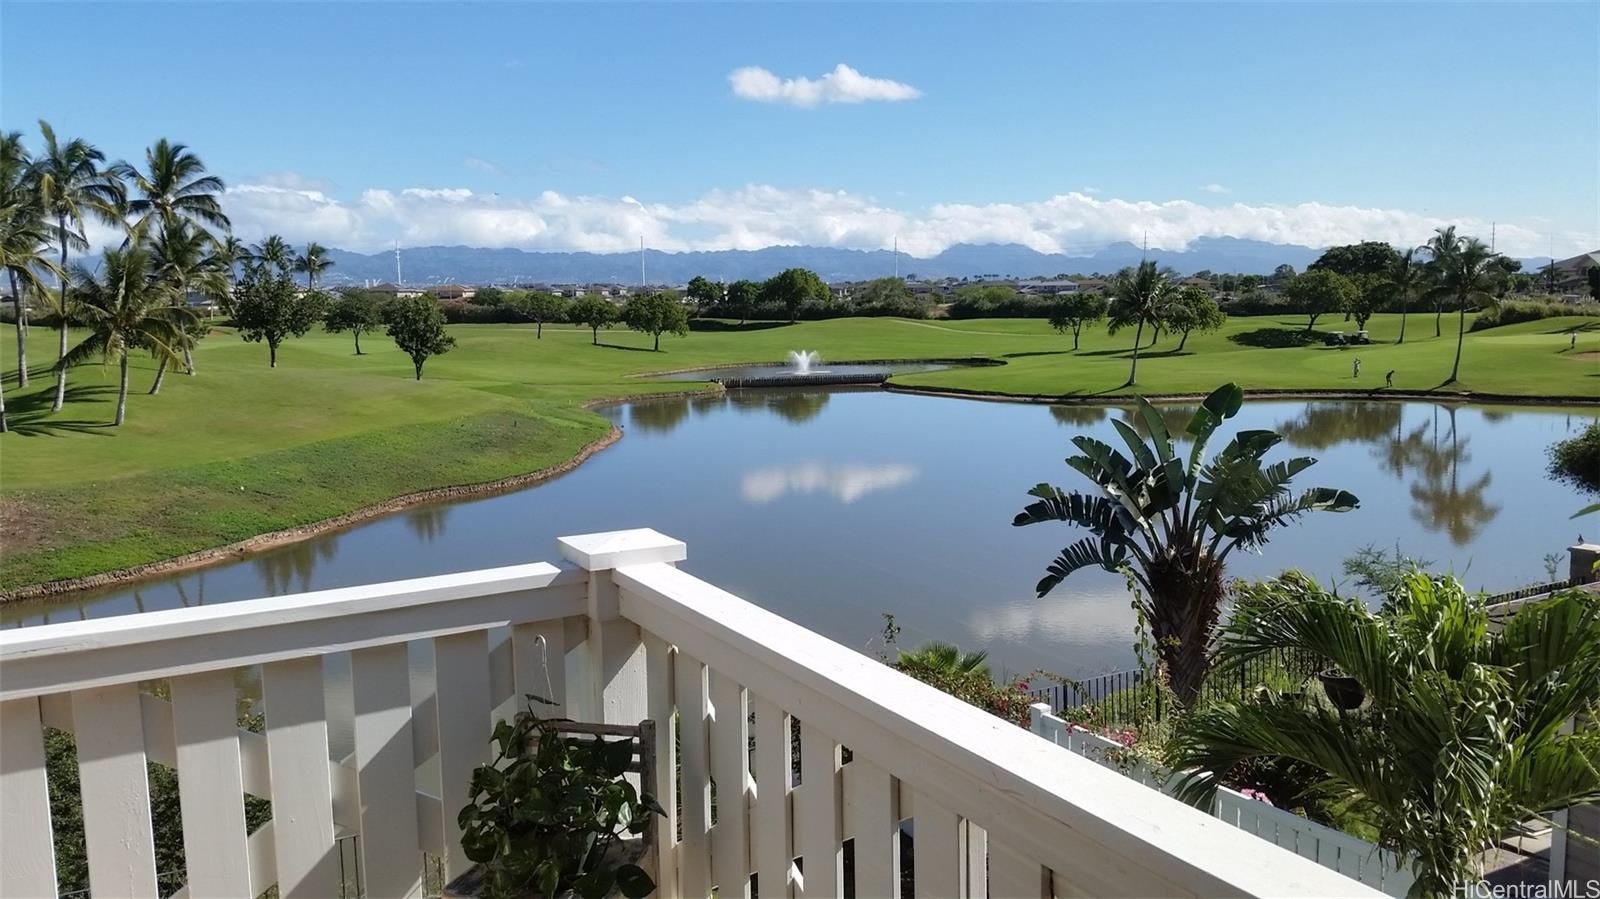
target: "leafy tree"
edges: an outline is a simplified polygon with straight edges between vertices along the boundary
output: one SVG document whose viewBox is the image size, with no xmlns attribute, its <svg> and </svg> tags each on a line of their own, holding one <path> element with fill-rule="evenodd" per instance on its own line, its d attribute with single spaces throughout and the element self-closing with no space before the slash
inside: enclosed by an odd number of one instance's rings
<svg viewBox="0 0 1600 899">
<path fill-rule="evenodd" d="M 64 279 L 66 272 L 49 256 L 48 245 L 52 238 L 50 226 L 19 131 L 0 134 L 0 265 L 8 277 L 15 315 L 18 356 L 18 387 L 25 387 L 28 383 L 26 343 L 28 324 L 27 306 L 23 298 L 26 292 L 41 295 L 45 292 L 44 273 L 53 276 L 58 282 Z M 3 395 L 0 395 L 0 431 L 4 431 Z"/>
<path fill-rule="evenodd" d="M 673 295 L 661 292 L 655 292 L 631 298 L 622 312 L 622 320 L 630 329 L 652 335 L 654 339 L 654 350 L 659 352 L 659 339 L 663 332 L 685 337 L 689 333 L 687 313 L 681 301 Z"/>
<path fill-rule="evenodd" d="M 1285 286 L 1283 291 L 1286 297 L 1308 315 L 1307 334 L 1313 330 L 1316 320 L 1323 315 L 1347 308 L 1357 288 L 1349 279 L 1331 270 L 1321 269 L 1293 277 Z"/>
<path fill-rule="evenodd" d="M 737 314 L 741 324 L 745 323 L 761 296 L 762 284 L 749 280 L 738 280 L 729 285 L 726 300 L 726 304 L 729 311 Z"/>
<path fill-rule="evenodd" d="M 1353 290 L 1347 299 L 1342 311 L 1354 319 L 1358 330 L 1365 330 L 1367 321 L 1384 306 L 1388 295 L 1387 282 L 1380 276 L 1362 274 L 1352 279 Z"/>
<path fill-rule="evenodd" d="M 536 323 L 536 339 L 542 339 L 542 325 L 547 322 L 561 321 L 566 317 L 568 304 L 563 298 L 547 292 L 533 291 L 517 298 L 514 304 L 518 314 L 528 320 Z"/>
<path fill-rule="evenodd" d="M 904 279 L 892 277 L 885 277 L 871 280 L 861 285 L 855 293 L 854 302 L 858 313 L 886 314 L 919 318 L 926 317 L 933 303 L 928 299 L 919 299 L 911 290 Z"/>
<path fill-rule="evenodd" d="M 812 271 L 802 268 L 790 268 L 771 278 L 762 285 L 760 297 L 762 302 L 782 306 L 792 323 L 797 319 L 798 311 L 805 302 L 810 301 L 825 304 L 831 300 L 831 292 L 827 285 Z"/>
<path fill-rule="evenodd" d="M 315 242 L 309 242 L 304 252 L 295 257 L 292 261 L 292 267 L 295 272 L 305 274 L 307 278 L 307 290 L 316 291 L 316 281 L 326 271 L 335 265 L 332 259 L 328 257 L 326 248 Z"/>
<path fill-rule="evenodd" d="M 40 119 L 39 125 L 44 141 L 42 152 L 31 161 L 30 176 L 46 217 L 54 223 L 60 270 L 68 270 L 68 249 L 86 249 L 88 245 L 83 229 L 86 220 L 97 219 L 109 224 L 119 224 L 126 199 L 125 189 L 114 173 L 100 168 L 106 157 L 99 149 L 81 139 L 60 142 L 50 124 Z M 70 319 L 61 316 L 58 325 L 58 358 L 55 395 L 51 409 L 59 412 L 64 405 L 67 367 L 63 361 L 68 350 Z M 71 307 L 70 280 L 62 282 L 61 306 L 65 309 Z"/>
<path fill-rule="evenodd" d="M 520 291 L 509 292 L 493 286 L 485 286 L 477 289 L 471 301 L 473 305 L 495 308 L 506 304 L 508 298 L 516 296 Z"/>
<path fill-rule="evenodd" d="M 1182 334 L 1177 351 L 1182 351 L 1191 332 L 1208 333 L 1221 329 L 1227 317 L 1209 292 L 1195 285 L 1181 289 L 1166 308 L 1163 322 L 1168 329 Z"/>
<path fill-rule="evenodd" d="M 577 299 L 568 311 L 568 316 L 571 321 L 591 328 L 593 345 L 598 345 L 598 329 L 603 328 L 611 328 L 619 316 L 617 308 L 610 300 L 595 294 L 585 294 Z"/>
<path fill-rule="evenodd" d="M 1296 270 L 1293 265 L 1285 264 L 1280 264 L 1274 268 L 1273 272 L 1267 279 L 1267 283 L 1271 285 L 1281 287 L 1286 284 L 1297 276 Z"/>
<path fill-rule="evenodd" d="M 1414 248 L 1401 253 L 1397 253 L 1382 276 L 1382 284 L 1392 303 L 1398 307 L 1402 315 L 1401 327 L 1397 344 L 1403 344 L 1405 338 L 1408 307 L 1425 280 L 1425 272 L 1417 257 L 1418 249 Z"/>
<path fill-rule="evenodd" d="M 1470 304 L 1494 302 L 1494 292 L 1499 275 L 1504 271 L 1498 263 L 1499 257 L 1478 239 L 1457 237 L 1452 227 L 1438 230 L 1429 245 L 1433 258 L 1429 266 L 1435 283 L 1428 293 L 1442 311 L 1444 303 L 1453 300 L 1458 310 L 1458 341 L 1451 373 L 1445 383 L 1453 383 L 1458 380 L 1465 329 L 1465 313 Z"/>
<path fill-rule="evenodd" d="M 1134 327 L 1136 331 L 1129 377 L 1125 386 L 1135 385 L 1139 348 L 1145 326 L 1157 327 L 1176 289 L 1170 269 L 1159 269 L 1154 261 L 1145 260 L 1136 267 L 1126 267 L 1113 276 L 1108 286 L 1111 298 L 1108 312 L 1110 333 L 1114 334 L 1127 327 Z"/>
<path fill-rule="evenodd" d="M 1036 499 L 1013 519 L 1016 527 L 1060 520 L 1088 530 L 1091 535 L 1063 549 L 1036 586 L 1041 598 L 1077 570 L 1093 566 L 1125 574 L 1139 586 L 1135 603 L 1151 630 L 1165 673 L 1178 700 L 1188 706 L 1196 699 L 1209 667 L 1207 652 L 1226 592 L 1223 577 L 1226 559 L 1235 548 L 1254 549 L 1265 543 L 1271 531 L 1312 511 L 1346 511 L 1359 505 L 1355 495 L 1323 486 L 1292 496 L 1290 482 L 1317 460 L 1304 456 L 1266 465 L 1261 458 L 1283 438 L 1269 430 L 1241 430 L 1210 463 L 1204 460 L 1207 442 L 1218 426 L 1238 413 L 1245 393 L 1237 384 L 1227 384 L 1211 393 L 1188 422 L 1185 433 L 1195 441 L 1184 460 L 1159 410 L 1139 397 L 1136 414 L 1150 435 L 1148 443 L 1127 421 L 1112 420 L 1132 459 L 1111 446 L 1084 434 L 1072 440 L 1080 452 L 1066 463 L 1096 484 L 1094 492 L 1072 494 L 1042 482 L 1029 492 Z"/>
<path fill-rule="evenodd" d="M 61 367 L 76 365 L 98 355 L 105 361 L 118 360 L 120 372 L 118 397 L 113 426 L 120 426 L 125 420 L 129 375 L 129 353 L 138 350 L 148 350 L 154 357 L 167 363 L 178 361 L 178 348 L 184 339 L 185 327 L 196 317 L 193 311 L 177 302 L 176 290 L 156 275 L 148 249 L 135 245 L 123 250 L 109 250 L 104 254 L 98 277 L 80 265 L 73 268 L 71 280 L 80 322 L 89 329 L 89 336 L 62 356 Z"/>
<path fill-rule="evenodd" d="M 326 303 L 324 294 L 308 292 L 302 295 L 288 274 L 258 266 L 246 272 L 236 291 L 234 320 L 242 339 L 248 342 L 266 342 L 269 347 L 269 366 L 275 368 L 278 349 L 286 338 L 303 336 L 322 316 Z"/>
<path fill-rule="evenodd" d="M 292 270 L 294 260 L 292 248 L 280 235 L 274 234 L 267 236 L 262 242 L 251 247 L 247 254 L 247 262 L 251 267 L 260 268 L 286 275 Z"/>
<path fill-rule="evenodd" d="M 1052 307 L 1049 321 L 1054 329 L 1063 333 L 1070 331 L 1073 337 L 1073 349 L 1078 350 L 1082 327 L 1086 323 L 1105 319 L 1110 305 L 1102 294 L 1076 292 L 1060 296 Z"/>
<path fill-rule="evenodd" d="M 455 344 L 455 339 L 446 333 L 444 316 L 437 299 L 429 293 L 418 297 L 397 299 L 389 304 L 387 311 L 387 333 L 401 350 L 413 360 L 416 380 L 420 381 L 424 364 L 429 357 L 448 352 Z"/>
<path fill-rule="evenodd" d="M 1400 254 L 1388 243 L 1377 241 L 1366 241 L 1355 244 L 1330 247 L 1319 258 L 1308 267 L 1306 271 L 1329 270 L 1353 279 L 1363 275 L 1370 276 L 1381 275 L 1388 271 Z"/>
<path fill-rule="evenodd" d="M 146 170 L 142 172 L 126 162 L 119 162 L 112 167 L 113 174 L 128 181 L 132 187 L 133 196 L 127 203 L 127 213 L 135 219 L 130 229 L 137 231 L 151 230 L 161 223 L 185 220 L 203 229 L 209 226 L 227 232 L 231 223 L 220 207 L 219 198 L 226 188 L 221 178 L 206 174 L 206 165 L 185 145 L 162 138 L 146 151 Z"/>
<path fill-rule="evenodd" d="M 358 289 L 343 291 L 329 308 L 324 323 L 326 333 L 352 333 L 355 345 L 355 355 L 361 355 L 360 338 L 363 333 L 375 332 L 385 324 L 383 302 L 374 292 Z"/>
<path fill-rule="evenodd" d="M 1449 897 L 1480 876 L 1479 855 L 1519 822 L 1600 798 L 1600 734 L 1582 728 L 1565 734 L 1567 721 L 1593 713 L 1600 690 L 1600 604 L 1574 590 L 1531 602 L 1494 627 L 1482 596 L 1470 595 L 1456 580 L 1412 572 L 1376 614 L 1357 601 L 1329 593 L 1298 573 L 1241 591 L 1235 613 L 1221 631 L 1216 658 L 1222 671 L 1283 651 L 1312 654 L 1351 679 L 1363 696 L 1357 709 L 1341 711 L 1307 693 L 1281 693 L 1269 687 L 1239 701 L 1218 702 L 1196 710 L 1181 724 L 1169 762 L 1186 774 L 1179 793 L 1204 807 L 1227 773 L 1255 763 L 1291 763 L 1309 768 L 1320 792 L 1342 802 L 1377 827 L 1380 844 L 1414 860 L 1413 897 Z"/>
<path fill-rule="evenodd" d="M 722 302 L 727 290 L 726 286 L 721 282 L 711 281 L 702 276 L 697 275 L 688 282 L 686 293 L 688 297 L 695 302 L 698 315 L 703 315 L 719 306 Z"/>
</svg>

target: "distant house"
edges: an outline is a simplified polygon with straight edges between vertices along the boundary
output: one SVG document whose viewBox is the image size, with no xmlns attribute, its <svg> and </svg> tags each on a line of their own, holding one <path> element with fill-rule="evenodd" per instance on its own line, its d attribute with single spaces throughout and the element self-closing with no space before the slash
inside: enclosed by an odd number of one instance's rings
<svg viewBox="0 0 1600 899">
<path fill-rule="evenodd" d="M 1207 290 L 1211 290 L 1213 286 L 1211 279 L 1195 276 L 1191 276 L 1183 279 L 1178 284 L 1183 287 L 1198 287 Z"/>
<path fill-rule="evenodd" d="M 1032 279 L 1016 282 L 1016 288 L 1020 293 L 1039 296 L 1052 296 L 1079 292 L 1079 284 L 1075 281 L 1060 279 Z"/>
<path fill-rule="evenodd" d="M 399 298 L 412 298 L 420 296 L 425 292 L 423 288 L 411 286 L 401 286 L 390 283 L 383 283 L 368 289 L 373 293 L 392 299 Z"/>
<path fill-rule="evenodd" d="M 828 285 L 833 298 L 837 302 L 847 302 L 851 299 L 853 292 L 854 282 L 836 282 Z"/>
<path fill-rule="evenodd" d="M 1553 263 L 1556 270 L 1556 287 L 1562 294 L 1573 293 L 1587 296 L 1588 290 L 1587 271 L 1592 267 L 1600 267 L 1600 250 L 1582 254 Z"/>
<path fill-rule="evenodd" d="M 429 292 L 433 293 L 441 301 L 468 301 L 474 298 L 477 292 L 476 288 L 458 284 L 445 284 L 429 288 Z"/>
</svg>

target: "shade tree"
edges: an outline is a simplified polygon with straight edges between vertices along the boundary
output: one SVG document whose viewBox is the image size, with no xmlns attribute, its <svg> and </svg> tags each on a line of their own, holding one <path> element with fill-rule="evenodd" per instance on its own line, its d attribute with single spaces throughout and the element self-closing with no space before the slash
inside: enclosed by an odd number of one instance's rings
<svg viewBox="0 0 1600 899">
<path fill-rule="evenodd" d="M 1191 332 L 1207 333 L 1219 330 L 1226 321 L 1226 315 L 1208 291 L 1196 286 L 1190 286 L 1181 289 L 1167 306 L 1161 321 L 1168 330 L 1178 332 L 1182 335 L 1176 351 L 1182 351 Z"/>
<path fill-rule="evenodd" d="M 304 336 L 322 317 L 327 301 L 326 295 L 316 292 L 301 292 L 286 272 L 256 265 L 247 272 L 236 288 L 234 320 L 242 339 L 248 342 L 265 342 L 269 347 L 269 367 L 275 368 L 279 348 L 285 339 Z"/>
<path fill-rule="evenodd" d="M 655 292 L 631 298 L 622 311 L 621 319 L 630 329 L 651 335 L 654 339 L 653 350 L 660 351 L 660 337 L 664 332 L 685 337 L 689 332 L 687 313 L 682 302 L 674 295 L 662 292 Z"/>
<path fill-rule="evenodd" d="M 1073 350 L 1079 349 L 1081 331 L 1085 324 L 1105 319 L 1109 308 L 1109 303 L 1103 295 L 1095 293 L 1074 292 L 1061 297 L 1052 305 L 1049 320 L 1050 324 L 1056 331 L 1064 333 L 1071 332 L 1073 339 Z"/>
<path fill-rule="evenodd" d="M 378 331 L 385 323 L 383 303 L 378 294 L 362 289 L 343 290 L 330 304 L 324 322 L 324 330 L 328 333 L 352 333 L 354 340 L 355 355 L 363 355 L 360 343 L 361 334 Z"/>
<path fill-rule="evenodd" d="M 595 294 L 585 294 L 577 299 L 568 311 L 568 316 L 571 321 L 589 327 L 592 333 L 592 345 L 598 345 L 598 329 L 612 327 L 618 319 L 618 310 L 615 304 L 605 298 Z"/>
<path fill-rule="evenodd" d="M 1356 290 L 1351 280 L 1329 269 L 1318 269 L 1293 277 L 1285 284 L 1283 291 L 1286 298 L 1308 316 L 1307 333 L 1312 331 L 1318 318 L 1326 314 L 1338 312 L 1348 307 Z"/>
<path fill-rule="evenodd" d="M 455 346 L 456 340 L 446 332 L 444 315 L 436 298 L 428 293 L 421 296 L 397 299 L 390 303 L 386 311 L 387 333 L 400 349 L 410 357 L 414 365 L 415 379 L 420 381 L 425 362 L 433 356 L 445 353 Z"/>
</svg>

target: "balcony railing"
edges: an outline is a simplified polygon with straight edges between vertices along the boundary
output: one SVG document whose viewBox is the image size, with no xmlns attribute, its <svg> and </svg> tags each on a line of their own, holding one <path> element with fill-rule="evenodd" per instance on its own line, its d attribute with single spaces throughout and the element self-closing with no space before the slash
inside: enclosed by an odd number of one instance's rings
<svg viewBox="0 0 1600 899">
<path fill-rule="evenodd" d="M 4 631 L 0 640 L 0 896 L 52 896 L 57 890 L 43 729 L 71 730 L 76 740 L 90 891 L 96 899 L 159 895 L 147 761 L 177 769 L 184 850 L 183 895 L 252 897 L 276 886 L 282 897 L 418 896 L 434 886 L 425 857 L 451 878 L 468 868 L 455 822 L 473 767 L 487 759 L 489 729 L 525 692 L 553 697 L 570 718 L 611 723 L 658 722 L 654 790 L 668 810 L 653 860 L 662 897 L 838 897 L 899 897 L 905 883 L 916 897 L 1199 896 L 1378 896 L 1367 887 L 1190 808 L 679 570 L 684 545 L 647 529 L 564 538 L 562 566 L 542 563 L 228 604 Z M 271 799 L 271 822 L 246 833 L 245 795 Z M 259 684 L 261 726 L 240 728 L 239 710 Z M 902 871 L 903 832 L 913 855 Z"/>
</svg>

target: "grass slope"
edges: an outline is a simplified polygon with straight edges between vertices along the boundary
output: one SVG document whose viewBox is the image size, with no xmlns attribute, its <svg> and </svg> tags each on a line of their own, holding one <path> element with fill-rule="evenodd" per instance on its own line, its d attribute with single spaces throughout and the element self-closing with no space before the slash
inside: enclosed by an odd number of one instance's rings
<svg viewBox="0 0 1600 899">
<path fill-rule="evenodd" d="M 199 345 L 196 377 L 170 372 L 160 396 L 145 396 L 154 365 L 136 359 L 127 424 L 107 429 L 115 398 L 115 367 L 87 366 L 72 371 L 67 409 L 49 415 L 54 335 L 42 327 L 30 331 L 33 383 L 19 391 L 12 369 L 4 382 L 13 432 L 0 438 L 0 591 L 154 561 L 324 519 L 418 490 L 497 480 L 562 463 L 607 431 L 606 421 L 581 407 L 588 400 L 703 387 L 695 382 L 657 383 L 628 377 L 643 372 L 740 362 L 781 360 L 789 349 L 817 349 L 825 360 L 992 356 L 1007 365 L 919 374 L 896 379 L 907 385 L 1013 394 L 1087 397 L 1125 395 L 1130 335 L 1090 328 L 1078 352 L 1043 322 L 1019 320 L 937 321 L 845 319 L 792 325 L 721 326 L 663 342 L 664 352 L 652 353 L 646 335 L 610 331 L 595 348 L 586 329 L 546 327 L 543 340 L 528 326 L 459 326 L 455 351 L 428 362 L 423 382 L 412 380 L 409 361 L 382 337 L 368 337 L 365 356 L 354 357 L 349 337 L 314 334 L 286 344 L 277 369 L 267 367 L 265 347 L 220 330 Z M 1429 316 L 1412 316 L 1406 344 L 1344 349 L 1294 345 L 1304 319 L 1239 318 L 1216 334 L 1192 337 L 1180 355 L 1171 336 L 1141 353 L 1138 390 L 1153 393 L 1202 392 L 1231 379 L 1255 389 L 1375 389 L 1392 367 L 1398 390 L 1435 390 L 1448 373 L 1455 346 L 1452 330 L 1435 339 Z M 1459 391 L 1548 397 L 1600 398 L 1600 335 L 1591 319 L 1551 319 L 1468 334 Z M 1369 325 L 1375 339 L 1388 342 L 1398 332 L 1399 316 L 1380 316 Z M 0 328 L 1 366 L 14 367 L 15 332 Z M 1573 354 L 1565 331 L 1589 324 Z M 1351 359 L 1363 360 L 1361 379 L 1351 378 Z"/>
</svg>

